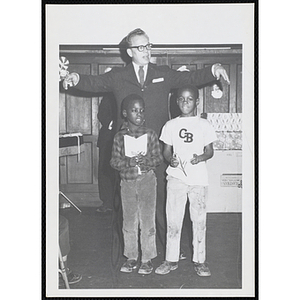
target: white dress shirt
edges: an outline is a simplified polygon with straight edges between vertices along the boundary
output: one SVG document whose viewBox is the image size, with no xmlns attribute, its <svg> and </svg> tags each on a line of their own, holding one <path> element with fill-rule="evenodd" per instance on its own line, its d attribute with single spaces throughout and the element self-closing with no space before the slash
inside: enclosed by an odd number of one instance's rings
<svg viewBox="0 0 300 300">
<path fill-rule="evenodd" d="M 138 82 L 140 82 L 139 76 L 138 74 L 139 68 L 140 66 L 133 62 L 132 62 L 134 69 Z M 148 68 L 148 64 L 143 66 L 144 72 L 144 81 L 145 83 Z"/>
</svg>

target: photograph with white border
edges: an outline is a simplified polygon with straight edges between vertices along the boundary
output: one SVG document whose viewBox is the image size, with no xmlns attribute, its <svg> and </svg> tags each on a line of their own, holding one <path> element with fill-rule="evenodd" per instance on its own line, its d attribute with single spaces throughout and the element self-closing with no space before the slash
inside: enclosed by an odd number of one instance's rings
<svg viewBox="0 0 300 300">
<path fill-rule="evenodd" d="M 45 292 L 47 297 L 248 297 L 254 297 L 256 288 L 255 245 L 255 213 L 255 120 L 255 3 L 221 3 L 217 4 L 132 4 L 121 5 L 45 4 L 45 78 L 46 148 L 45 175 L 46 186 L 44 242 L 45 252 Z M 149 275 L 141 275 L 136 271 L 127 275 L 109 265 L 111 258 L 102 256 L 95 257 L 95 253 L 102 252 L 100 240 L 88 241 L 88 237 L 99 230 L 99 238 L 107 237 L 113 226 L 102 227 L 101 219 L 110 220 L 109 213 L 95 213 L 99 199 L 98 190 L 99 152 L 98 135 L 102 125 L 97 116 L 98 108 L 105 96 L 104 91 L 76 91 L 76 86 L 63 87 L 65 78 L 71 73 L 99 76 L 113 69 L 126 67 L 119 45 L 134 28 L 141 28 L 147 35 L 152 46 L 150 63 L 158 66 L 165 65 L 174 71 L 192 74 L 195 70 L 207 68 L 214 74 L 218 62 L 229 76 L 230 84 L 224 78 L 224 72 L 214 83 L 199 87 L 199 101 L 196 113 L 206 120 L 214 130 L 217 138 L 213 143 L 214 155 L 207 163 L 209 185 L 207 209 L 207 247 L 211 277 L 199 277 L 193 268 L 191 255 L 181 262 L 177 270 L 163 276 L 155 274 L 155 270 L 165 258 L 157 241 L 158 255 L 153 259 L 154 271 Z M 59 261 L 59 218 L 61 210 L 70 215 L 69 225 L 71 250 L 69 267 L 80 274 L 81 280 L 68 288 L 59 288 L 59 281 L 64 278 Z M 172 104 L 177 92 L 171 90 L 165 104 L 170 119 L 175 117 L 177 106 Z M 192 234 L 183 233 L 182 240 L 188 240 L 188 249 L 192 248 Z M 103 244 L 103 252 L 113 254 L 118 251 Z M 165 79 L 156 77 L 151 83 L 159 86 Z M 81 262 L 75 257 L 76 251 L 82 257 L 84 251 L 84 258 Z M 109 273 L 113 273 L 114 283 L 109 283 Z M 107 272 L 107 280 L 99 274 Z M 170 281 L 174 275 L 176 271 L 179 277 Z M 96 274 L 95 269 L 107 268 Z M 149 103 L 145 102 L 146 117 Z M 73 219 L 77 228 L 71 228 Z M 98 249 L 86 248 L 92 244 Z M 191 269 L 191 273 L 183 273 Z"/>
</svg>

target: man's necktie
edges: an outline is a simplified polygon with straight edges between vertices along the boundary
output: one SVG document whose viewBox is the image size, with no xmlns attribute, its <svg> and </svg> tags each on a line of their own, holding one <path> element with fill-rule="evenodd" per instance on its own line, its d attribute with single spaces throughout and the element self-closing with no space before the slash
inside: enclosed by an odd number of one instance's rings
<svg viewBox="0 0 300 300">
<path fill-rule="evenodd" d="M 144 84 L 144 71 L 143 66 L 140 66 L 138 72 L 140 84 L 142 87 Z"/>
</svg>

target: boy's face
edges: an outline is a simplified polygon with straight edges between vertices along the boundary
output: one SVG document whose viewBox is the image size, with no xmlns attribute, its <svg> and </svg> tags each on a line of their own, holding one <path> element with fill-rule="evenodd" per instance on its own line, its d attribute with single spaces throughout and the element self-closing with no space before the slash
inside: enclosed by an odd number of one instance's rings
<svg viewBox="0 0 300 300">
<path fill-rule="evenodd" d="M 140 66 L 146 65 L 150 62 L 151 54 L 151 50 L 146 50 L 148 49 L 144 48 L 144 51 L 140 52 L 137 48 L 128 48 L 127 51 L 128 55 L 131 57 L 133 62 Z M 140 46 L 142 45 L 143 46 L 147 45 L 149 42 L 149 40 L 147 36 L 143 35 L 136 35 L 138 36 L 134 36 L 131 40 L 131 47 Z"/>
<path fill-rule="evenodd" d="M 199 99 L 196 99 L 196 96 L 192 90 L 186 89 L 181 91 L 177 98 L 177 104 L 179 107 L 182 113 L 182 116 L 195 116 L 196 114 L 195 110 L 197 106 L 199 103 Z"/>
<path fill-rule="evenodd" d="M 142 126 L 145 121 L 145 117 L 144 112 L 145 111 L 144 104 L 142 101 L 138 100 L 134 100 L 130 102 L 126 110 L 123 110 L 123 115 L 127 120 L 130 126 L 138 127 Z"/>
</svg>

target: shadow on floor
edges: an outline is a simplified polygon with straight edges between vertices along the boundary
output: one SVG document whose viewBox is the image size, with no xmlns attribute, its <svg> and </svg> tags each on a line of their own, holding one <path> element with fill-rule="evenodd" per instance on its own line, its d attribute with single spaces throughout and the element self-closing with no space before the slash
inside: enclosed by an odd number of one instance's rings
<svg viewBox="0 0 300 300">
<path fill-rule="evenodd" d="M 166 275 L 158 275 L 153 272 L 149 275 L 140 275 L 136 271 L 128 274 L 119 272 L 114 270 L 111 265 L 112 237 L 111 214 L 98 214 L 95 207 L 83 207 L 81 214 L 72 208 L 64 209 L 60 212 L 69 219 L 71 251 L 68 258 L 68 265 L 74 271 L 82 274 L 82 280 L 78 283 L 71 286 L 72 289 L 167 289 L 237 289 L 242 288 L 241 267 L 242 259 L 241 255 L 242 231 L 242 219 L 240 213 L 209 213 L 207 217 L 207 261 L 212 274 L 210 277 L 198 277 L 193 268 L 191 242 L 191 226 L 187 211 L 182 232 L 182 247 L 188 258 L 179 262 L 179 268 Z M 153 261 L 155 269 L 164 259 L 164 249 L 158 240 L 157 244 L 158 256 Z M 126 261 L 125 257 L 121 257 L 120 263 Z"/>
</svg>

